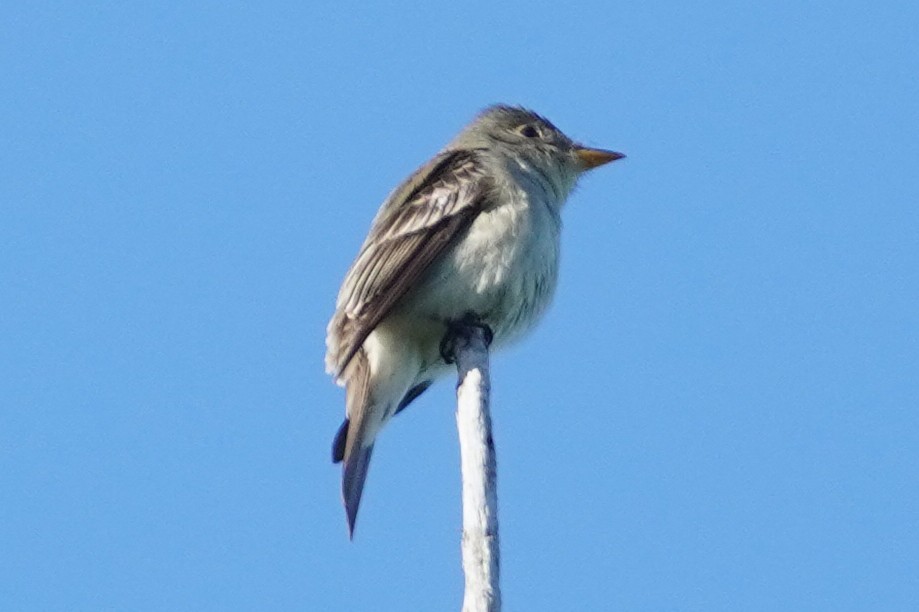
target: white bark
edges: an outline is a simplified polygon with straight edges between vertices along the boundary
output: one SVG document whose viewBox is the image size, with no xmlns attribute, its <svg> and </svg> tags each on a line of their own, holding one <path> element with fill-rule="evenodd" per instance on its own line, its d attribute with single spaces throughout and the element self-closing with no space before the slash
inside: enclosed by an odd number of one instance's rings
<svg viewBox="0 0 919 612">
<path fill-rule="evenodd" d="M 457 405 L 456 415 L 461 451 L 463 517 L 462 553 L 465 581 L 463 612 L 500 612 L 501 598 L 499 584 L 499 548 L 496 479 L 496 462 L 489 408 L 488 348 L 483 329 L 470 326 L 467 333 L 454 336 L 453 353 L 458 370 Z"/>
</svg>

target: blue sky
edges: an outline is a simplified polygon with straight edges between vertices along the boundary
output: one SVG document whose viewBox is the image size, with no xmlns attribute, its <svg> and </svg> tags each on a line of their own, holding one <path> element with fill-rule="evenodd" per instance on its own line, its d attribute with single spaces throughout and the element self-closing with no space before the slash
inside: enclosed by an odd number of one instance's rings
<svg viewBox="0 0 919 612">
<path fill-rule="evenodd" d="M 622 150 L 629 158 L 588 175 L 566 209 L 560 289 L 551 311 L 530 339 L 493 359 L 493 407 L 498 451 L 504 599 L 511 610 L 915 610 L 919 599 L 919 89 L 916 3 L 795 2 L 481 3 L 349 7 L 344 3 L 17 3 L 4 9 L 0 27 L 0 211 L 0 599 L 9 610 L 450 610 L 461 604 L 459 473 L 451 381 L 441 382 L 386 429 L 377 447 L 354 543 L 348 541 L 329 444 L 343 413 L 343 394 L 323 373 L 324 331 L 339 283 L 385 194 L 491 102 L 524 103 L 588 144 Z"/>
</svg>

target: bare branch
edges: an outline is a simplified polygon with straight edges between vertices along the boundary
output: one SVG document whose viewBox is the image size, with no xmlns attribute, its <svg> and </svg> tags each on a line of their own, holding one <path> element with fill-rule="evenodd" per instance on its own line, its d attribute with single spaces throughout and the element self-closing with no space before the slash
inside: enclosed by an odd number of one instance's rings
<svg viewBox="0 0 919 612">
<path fill-rule="evenodd" d="M 499 580 L 499 547 L 496 482 L 496 461 L 489 407 L 490 385 L 488 367 L 488 331 L 477 324 L 454 328 L 448 341 L 458 370 L 457 407 L 456 416 L 461 452 L 463 516 L 462 552 L 465 581 L 463 612 L 499 612 L 501 607 Z"/>
</svg>

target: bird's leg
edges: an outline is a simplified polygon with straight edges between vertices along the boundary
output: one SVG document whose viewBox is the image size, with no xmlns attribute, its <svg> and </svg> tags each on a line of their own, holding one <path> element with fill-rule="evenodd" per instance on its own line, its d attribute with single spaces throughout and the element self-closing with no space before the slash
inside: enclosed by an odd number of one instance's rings
<svg viewBox="0 0 919 612">
<path fill-rule="evenodd" d="M 489 325 L 484 322 L 480 316 L 472 312 L 468 312 L 460 319 L 446 322 L 447 329 L 440 343 L 440 352 L 441 356 L 447 364 L 452 364 L 455 360 L 454 355 L 456 347 L 457 341 L 461 339 L 465 340 L 469 338 L 470 328 L 478 328 L 482 330 L 487 347 L 493 342 L 493 332 Z"/>
</svg>

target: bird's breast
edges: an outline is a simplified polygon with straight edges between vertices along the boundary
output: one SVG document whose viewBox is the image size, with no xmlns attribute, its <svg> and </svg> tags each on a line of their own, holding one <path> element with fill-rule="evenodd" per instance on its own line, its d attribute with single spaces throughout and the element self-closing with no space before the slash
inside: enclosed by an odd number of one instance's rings
<svg viewBox="0 0 919 612">
<path fill-rule="evenodd" d="M 481 317 L 492 329 L 498 342 L 508 341 L 531 327 L 548 306 L 556 285 L 558 269 L 560 223 L 556 208 L 526 190 L 517 188 L 499 200 L 501 204 L 480 213 L 465 233 L 432 268 L 424 281 L 424 289 L 415 294 L 420 298 L 412 309 L 422 316 L 440 320 L 458 319 L 471 312 Z"/>
</svg>

